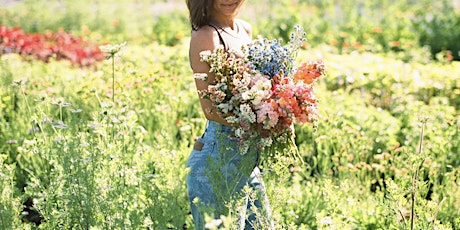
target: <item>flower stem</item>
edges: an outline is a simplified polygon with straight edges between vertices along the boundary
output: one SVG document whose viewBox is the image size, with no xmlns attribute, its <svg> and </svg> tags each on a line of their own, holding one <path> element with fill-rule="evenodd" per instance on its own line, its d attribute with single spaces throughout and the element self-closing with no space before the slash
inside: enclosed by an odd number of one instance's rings
<svg viewBox="0 0 460 230">
<path fill-rule="evenodd" d="M 417 165 L 414 174 L 412 178 L 412 183 L 411 202 L 411 214 L 410 216 L 411 230 L 414 230 L 414 224 L 415 209 L 416 199 L 416 195 L 418 184 L 417 184 L 420 167 L 422 165 Z M 419 143 L 418 154 L 420 156 L 422 152 L 423 143 L 424 131 L 424 127 L 427 121 L 427 118 L 422 118 L 421 121 L 421 130 Z"/>
<path fill-rule="evenodd" d="M 114 66 L 115 66 L 114 63 L 114 56 L 113 54 L 111 60 L 112 58 L 112 100 L 114 104 L 115 102 L 115 81 Z"/>
</svg>

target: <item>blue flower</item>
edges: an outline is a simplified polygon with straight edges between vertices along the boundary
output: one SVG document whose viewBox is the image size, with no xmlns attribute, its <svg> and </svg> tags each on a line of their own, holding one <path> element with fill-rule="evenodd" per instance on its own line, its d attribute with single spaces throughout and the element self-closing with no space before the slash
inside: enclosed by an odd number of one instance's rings
<svg viewBox="0 0 460 230">
<path fill-rule="evenodd" d="M 294 26 L 294 33 L 292 33 L 289 44 L 284 46 L 281 44 L 282 40 L 269 40 L 265 38 L 259 38 L 248 45 L 247 50 L 248 63 L 251 68 L 259 71 L 263 74 L 268 76 L 271 78 L 277 74 L 282 73 L 287 76 L 291 74 L 294 62 L 297 52 L 304 43 L 306 34 L 301 26 Z"/>
</svg>

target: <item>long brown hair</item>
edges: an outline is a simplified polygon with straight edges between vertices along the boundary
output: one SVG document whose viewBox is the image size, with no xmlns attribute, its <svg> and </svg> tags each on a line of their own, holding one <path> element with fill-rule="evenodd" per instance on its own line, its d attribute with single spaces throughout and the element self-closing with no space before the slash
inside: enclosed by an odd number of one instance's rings
<svg viewBox="0 0 460 230">
<path fill-rule="evenodd" d="M 213 3 L 213 0 L 186 0 L 186 3 L 190 14 L 189 17 L 192 29 L 192 30 L 196 30 L 201 27 L 205 25 L 209 24 L 210 14 L 210 7 Z"/>
</svg>

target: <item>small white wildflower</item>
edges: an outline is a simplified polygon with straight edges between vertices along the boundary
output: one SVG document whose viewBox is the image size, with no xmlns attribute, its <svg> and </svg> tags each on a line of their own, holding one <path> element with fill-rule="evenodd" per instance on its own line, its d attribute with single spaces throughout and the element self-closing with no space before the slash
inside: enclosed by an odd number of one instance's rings
<svg viewBox="0 0 460 230">
<path fill-rule="evenodd" d="M 224 91 L 228 89 L 228 85 L 224 82 L 222 82 L 215 85 L 219 88 L 218 89 L 222 91 L 223 90 Z"/>
<path fill-rule="evenodd" d="M 264 95 L 263 91 L 257 91 L 255 94 L 254 99 L 253 97 L 252 103 L 253 105 L 257 105 L 261 103 L 261 102 L 264 98 L 265 93 Z"/>
<path fill-rule="evenodd" d="M 235 92 L 239 92 L 239 94 L 243 93 L 249 90 L 250 89 L 246 86 L 240 81 L 238 81 L 238 84 L 234 84 L 235 86 L 235 88 L 233 89 Z"/>
<path fill-rule="evenodd" d="M 230 123 L 235 123 L 239 122 L 239 119 L 237 117 L 233 116 L 228 116 L 230 117 L 226 117 L 226 121 Z"/>
<path fill-rule="evenodd" d="M 116 56 L 114 55 L 118 53 L 122 50 L 120 49 L 124 48 L 126 46 L 127 42 L 122 42 L 124 43 L 112 45 L 110 44 L 99 46 L 99 49 L 107 54 L 108 54 L 108 58 Z"/>
<path fill-rule="evenodd" d="M 270 138 L 262 138 L 260 139 L 261 143 L 260 141 L 261 146 L 266 147 L 271 146 L 273 142 L 274 141 Z"/>
<path fill-rule="evenodd" d="M 332 218 L 330 216 L 327 216 L 323 217 L 320 221 L 321 225 L 332 225 Z"/>
<path fill-rule="evenodd" d="M 250 123 L 254 123 L 256 120 L 256 116 L 249 104 L 244 104 L 240 105 L 240 110 L 243 118 L 247 119 Z"/>
<path fill-rule="evenodd" d="M 51 104 L 58 105 L 56 106 L 63 107 L 70 107 L 71 105 L 71 103 L 65 101 L 65 99 L 61 97 L 57 97 L 59 98 L 53 98 L 51 102 Z"/>
<path fill-rule="evenodd" d="M 245 84 L 243 85 L 248 86 L 251 82 L 252 75 L 248 73 L 244 73 L 243 76 L 242 80 L 242 84 Z"/>
<path fill-rule="evenodd" d="M 153 226 L 154 222 L 152 220 L 148 215 L 144 220 L 143 223 L 143 227 L 149 227 Z"/>
<path fill-rule="evenodd" d="M 216 52 L 219 52 L 224 53 L 225 49 L 224 51 L 224 46 L 221 44 L 220 44 L 215 48 Z M 234 53 L 234 50 L 230 49 L 229 51 L 228 49 L 228 54 L 230 55 Z"/>
<path fill-rule="evenodd" d="M 184 132 L 185 131 L 191 130 L 192 129 L 190 125 L 187 125 L 180 127 L 180 131 Z"/>
<path fill-rule="evenodd" d="M 67 126 L 63 121 L 57 121 L 53 123 L 53 127 L 54 127 L 58 129 L 66 129 L 68 128 L 68 124 Z"/>
<path fill-rule="evenodd" d="M 25 85 L 28 81 L 28 79 L 24 78 L 22 79 L 18 79 L 13 81 L 12 86 L 15 87 L 21 87 Z"/>
<path fill-rule="evenodd" d="M 244 92 L 241 94 L 242 99 L 246 101 L 253 99 L 253 91 L 249 90 Z"/>
<path fill-rule="evenodd" d="M 105 102 L 101 102 L 101 106 L 100 104 L 101 108 L 110 108 L 114 105 L 113 104 Z"/>
<path fill-rule="evenodd" d="M 24 139 L 23 144 L 29 146 L 33 145 L 37 143 L 36 139 L 28 140 L 29 139 Z"/>
<path fill-rule="evenodd" d="M 242 87 L 242 83 L 240 79 L 236 78 L 233 78 L 233 82 L 232 80 L 233 86 L 234 84 L 236 88 L 241 88 Z"/>
<path fill-rule="evenodd" d="M 94 129 L 102 127 L 102 124 L 96 123 L 91 123 L 87 124 L 87 127 L 91 129 Z"/>
<path fill-rule="evenodd" d="M 289 138 L 285 135 L 281 135 L 277 137 L 276 140 L 277 141 L 282 143 L 286 143 L 288 139 Z"/>
<path fill-rule="evenodd" d="M 227 78 L 228 77 L 222 76 L 220 80 L 221 83 L 225 84 L 226 87 L 227 84 Z"/>
<path fill-rule="evenodd" d="M 250 145 L 250 143 L 248 142 L 243 142 L 243 143 L 240 147 L 239 149 L 240 155 L 244 155 L 248 152 Z"/>
<path fill-rule="evenodd" d="M 41 92 L 38 96 L 38 97 L 34 99 L 34 101 L 39 102 L 43 102 L 47 100 L 48 96 L 46 93 Z"/>
<path fill-rule="evenodd" d="M 208 76 L 206 73 L 196 73 L 193 75 L 195 79 L 205 81 L 207 80 Z"/>
<path fill-rule="evenodd" d="M 218 105 L 217 104 L 217 108 L 221 111 L 226 114 L 230 112 L 229 111 L 233 110 L 233 106 L 230 104 L 226 103 L 222 103 Z"/>
<path fill-rule="evenodd" d="M 205 228 L 208 229 L 215 229 L 219 227 L 221 225 L 223 221 L 220 219 L 213 219 L 213 220 L 205 224 Z"/>
<path fill-rule="evenodd" d="M 235 131 L 235 136 L 238 137 L 242 137 L 244 134 L 244 130 L 241 128 L 237 128 Z"/>
<path fill-rule="evenodd" d="M 17 144 L 18 143 L 17 140 L 6 140 L 6 142 L 4 143 L 9 144 Z"/>
<path fill-rule="evenodd" d="M 122 122 L 116 117 L 111 116 L 113 117 L 110 118 L 112 123 L 116 123 L 117 124 Z"/>
<path fill-rule="evenodd" d="M 209 60 L 210 55 L 211 57 L 211 52 L 210 50 L 207 50 L 205 51 L 200 52 L 199 56 L 200 54 L 201 61 L 206 62 L 210 61 Z"/>
</svg>

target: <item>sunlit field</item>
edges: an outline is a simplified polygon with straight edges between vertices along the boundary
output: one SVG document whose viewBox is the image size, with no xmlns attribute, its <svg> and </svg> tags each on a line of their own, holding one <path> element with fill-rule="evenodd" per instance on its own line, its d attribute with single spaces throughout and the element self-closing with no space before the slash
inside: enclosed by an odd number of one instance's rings
<svg viewBox="0 0 460 230">
<path fill-rule="evenodd" d="M 187 172 L 185 162 L 196 138 L 202 134 L 205 124 L 188 59 L 190 28 L 185 1 L 131 0 L 22 0 L 0 0 L 0 229 L 193 229 L 185 179 Z M 278 163 L 261 166 L 277 229 L 460 229 L 460 30 L 460 1 L 381 1 L 347 0 L 343 1 L 247 0 L 239 16 L 252 24 L 255 36 L 288 40 L 295 24 L 303 26 L 307 33 L 307 39 L 297 58 L 299 62 L 311 59 L 323 59 L 327 74 L 316 83 L 315 93 L 320 100 L 318 124 L 295 125 L 296 143 L 304 163 L 286 164 Z M 226 229 L 237 229 L 229 224 L 234 216 L 222 217 Z"/>
</svg>

